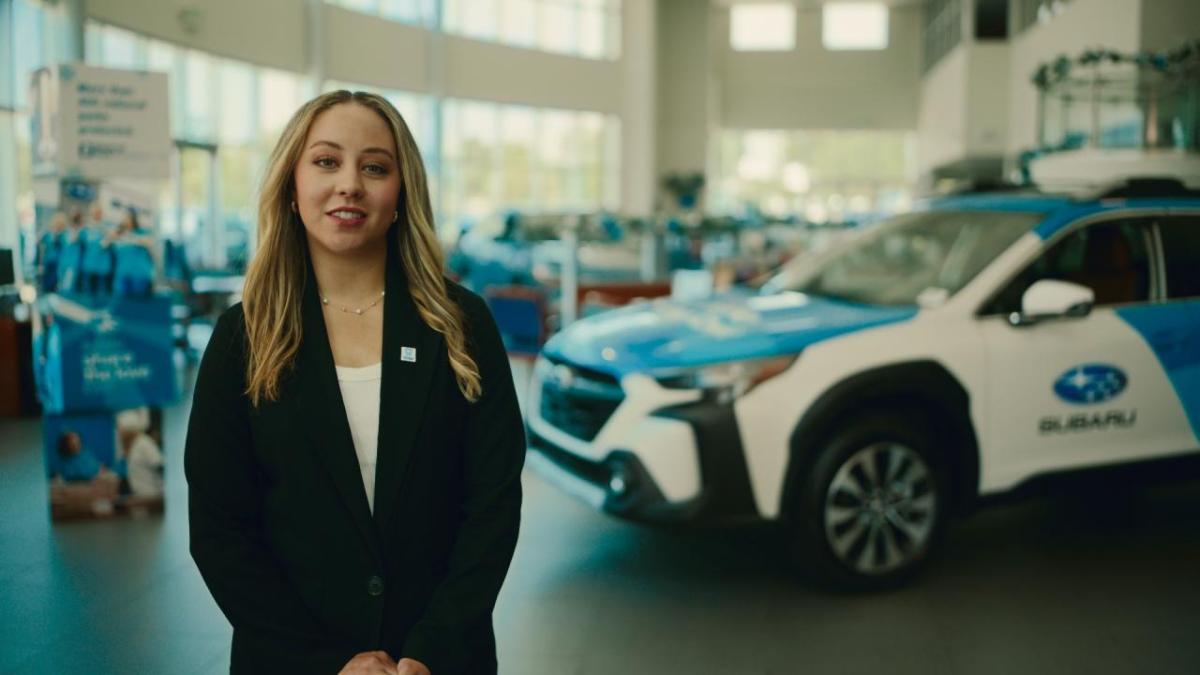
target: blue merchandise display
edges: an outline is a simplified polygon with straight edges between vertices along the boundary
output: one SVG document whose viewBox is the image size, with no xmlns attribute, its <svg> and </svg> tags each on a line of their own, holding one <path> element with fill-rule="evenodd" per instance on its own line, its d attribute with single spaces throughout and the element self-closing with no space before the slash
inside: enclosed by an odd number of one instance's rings
<svg viewBox="0 0 1200 675">
<path fill-rule="evenodd" d="M 30 119 L 34 141 L 34 210 L 38 291 L 33 314 L 33 376 L 44 413 L 44 440 L 51 519 L 55 521 L 163 512 L 164 471 L 169 450 L 162 441 L 162 407 L 175 403 L 180 395 L 176 340 L 181 327 L 172 311 L 179 302 L 173 293 L 156 293 L 157 196 L 171 173 L 167 75 L 91 67 L 81 63 L 50 63 L 35 75 Z"/>
<path fill-rule="evenodd" d="M 173 357 L 171 298 L 166 296 L 96 298 L 74 295 L 51 295 L 43 299 L 39 310 L 43 325 L 35 343 L 38 383 L 44 407 L 51 414 L 84 411 L 109 411 L 144 406 L 160 406 L 175 403 L 180 393 Z"/>
</svg>

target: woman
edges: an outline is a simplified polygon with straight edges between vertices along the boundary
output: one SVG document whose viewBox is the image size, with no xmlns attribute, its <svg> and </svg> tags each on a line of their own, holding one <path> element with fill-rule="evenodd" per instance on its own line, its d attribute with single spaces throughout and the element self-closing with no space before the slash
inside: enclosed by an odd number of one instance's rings
<svg viewBox="0 0 1200 675">
<path fill-rule="evenodd" d="M 144 297 L 152 295 L 155 266 L 153 254 L 154 248 L 154 238 L 141 228 L 135 210 L 129 209 L 122 221 L 106 240 L 115 250 L 115 268 L 112 274 L 112 290 L 115 295 L 121 296 Z"/>
<path fill-rule="evenodd" d="M 108 295 L 112 293 L 114 253 L 110 246 L 112 238 L 111 231 L 104 219 L 104 211 L 101 203 L 97 201 L 91 205 L 89 222 L 82 231 L 83 255 L 81 263 L 82 277 L 82 288 L 87 294 Z"/>
<path fill-rule="evenodd" d="M 38 260 L 40 264 L 40 274 L 41 290 L 46 293 L 54 293 L 57 289 L 59 261 L 64 245 L 63 239 L 67 221 L 66 216 L 61 211 L 54 214 L 47 229 L 39 240 L 38 253 Z"/>
<path fill-rule="evenodd" d="M 55 282 L 56 291 L 60 293 L 76 293 L 83 290 L 83 285 L 81 264 L 84 250 L 83 217 L 80 211 L 76 209 L 71 212 L 69 219 L 69 228 L 60 236 L 61 246 L 57 266 L 57 278 Z"/>
<path fill-rule="evenodd" d="M 508 363 L 495 323 L 480 298 L 445 280 L 421 158 L 406 124 L 392 106 L 376 95 L 339 91 L 318 96 L 292 118 L 271 156 L 259 204 L 259 249 L 249 267 L 242 302 L 221 315 L 199 369 L 185 453 L 193 557 L 217 602 L 233 625 L 232 672 L 451 674 L 497 672 L 491 613 L 516 544 L 525 438 Z"/>
</svg>

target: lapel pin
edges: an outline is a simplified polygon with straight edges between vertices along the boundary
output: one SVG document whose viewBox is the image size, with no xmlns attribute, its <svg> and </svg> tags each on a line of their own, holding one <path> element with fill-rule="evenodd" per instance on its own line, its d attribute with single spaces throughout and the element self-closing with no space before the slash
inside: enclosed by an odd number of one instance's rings
<svg viewBox="0 0 1200 675">
<path fill-rule="evenodd" d="M 416 349 L 411 347 L 401 347 L 401 360 L 405 362 L 416 362 Z"/>
</svg>

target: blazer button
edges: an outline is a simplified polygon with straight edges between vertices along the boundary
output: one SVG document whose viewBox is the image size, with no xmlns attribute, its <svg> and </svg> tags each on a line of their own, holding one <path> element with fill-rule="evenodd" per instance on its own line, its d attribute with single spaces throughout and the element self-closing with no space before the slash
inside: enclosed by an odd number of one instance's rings
<svg viewBox="0 0 1200 675">
<path fill-rule="evenodd" d="M 384 594 L 384 581 L 379 575 L 372 575 L 367 581 L 367 592 L 372 597 L 378 597 Z"/>
</svg>

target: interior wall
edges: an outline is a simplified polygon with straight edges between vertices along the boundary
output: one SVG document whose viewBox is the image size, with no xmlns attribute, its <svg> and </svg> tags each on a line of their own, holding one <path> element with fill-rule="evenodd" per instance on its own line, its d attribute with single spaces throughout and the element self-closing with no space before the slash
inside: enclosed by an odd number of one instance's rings
<svg viewBox="0 0 1200 675">
<path fill-rule="evenodd" d="M 523 49 L 447 35 L 445 39 L 445 92 L 447 96 L 479 99 L 527 105 L 597 111 L 616 114 L 621 113 L 621 68 L 619 62 L 587 59 Z"/>
<path fill-rule="evenodd" d="M 918 160 L 919 173 L 924 174 L 930 169 L 946 162 L 961 158 L 966 153 L 966 140 L 967 104 L 966 89 L 968 73 L 968 48 L 964 45 L 959 45 L 933 66 L 921 82 L 919 116 L 917 128 Z"/>
<path fill-rule="evenodd" d="M 429 87 L 427 80 L 427 45 L 429 32 L 419 27 L 383 20 L 322 2 L 323 16 L 322 34 L 323 73 L 326 78 L 386 88 L 413 91 L 426 91 Z M 344 45 L 354 45 L 355 49 L 346 49 Z"/>
<path fill-rule="evenodd" d="M 725 128 L 839 129 L 916 129 L 920 94 L 920 7 L 912 4 L 890 7 L 888 48 L 877 51 L 829 51 L 822 46 L 822 14 L 818 5 L 797 9 L 796 49 L 786 52 L 737 52 L 729 46 L 730 15 L 727 6 L 714 10 L 714 34 L 718 43 L 716 68 L 721 86 L 721 121 Z"/>
<path fill-rule="evenodd" d="M 1200 0 L 1141 0 L 1141 49 L 1153 51 L 1174 49 L 1189 41 L 1200 39 Z"/>
<path fill-rule="evenodd" d="M 1011 51 L 1007 43 L 978 42 L 968 45 L 968 68 L 966 86 L 966 152 L 973 156 L 1003 156 L 1006 150 L 1009 112 L 1009 92 L 1006 84 L 1010 81 Z"/>
<path fill-rule="evenodd" d="M 190 0 L 86 0 L 86 15 L 97 20 L 180 45 L 264 66 L 302 72 L 307 70 L 305 43 L 307 32 L 305 4 L 294 0 L 205 0 L 201 4 Z M 194 30 L 188 29 L 180 16 L 195 16 Z"/>
<path fill-rule="evenodd" d="M 306 3 L 288 0 L 207 0 L 202 4 L 180 0 L 160 0 L 153 3 L 135 0 L 88 0 L 87 11 L 92 18 L 174 43 L 249 62 L 308 73 Z M 621 70 L 619 62 L 586 59 L 519 48 L 447 35 L 441 43 L 445 95 L 527 105 L 621 113 Z M 429 32 L 424 29 L 320 3 L 322 15 L 322 61 L 318 68 L 326 77 L 416 92 L 429 91 Z M 199 12 L 198 30 L 186 32 L 179 14 L 186 6 Z"/>
</svg>

